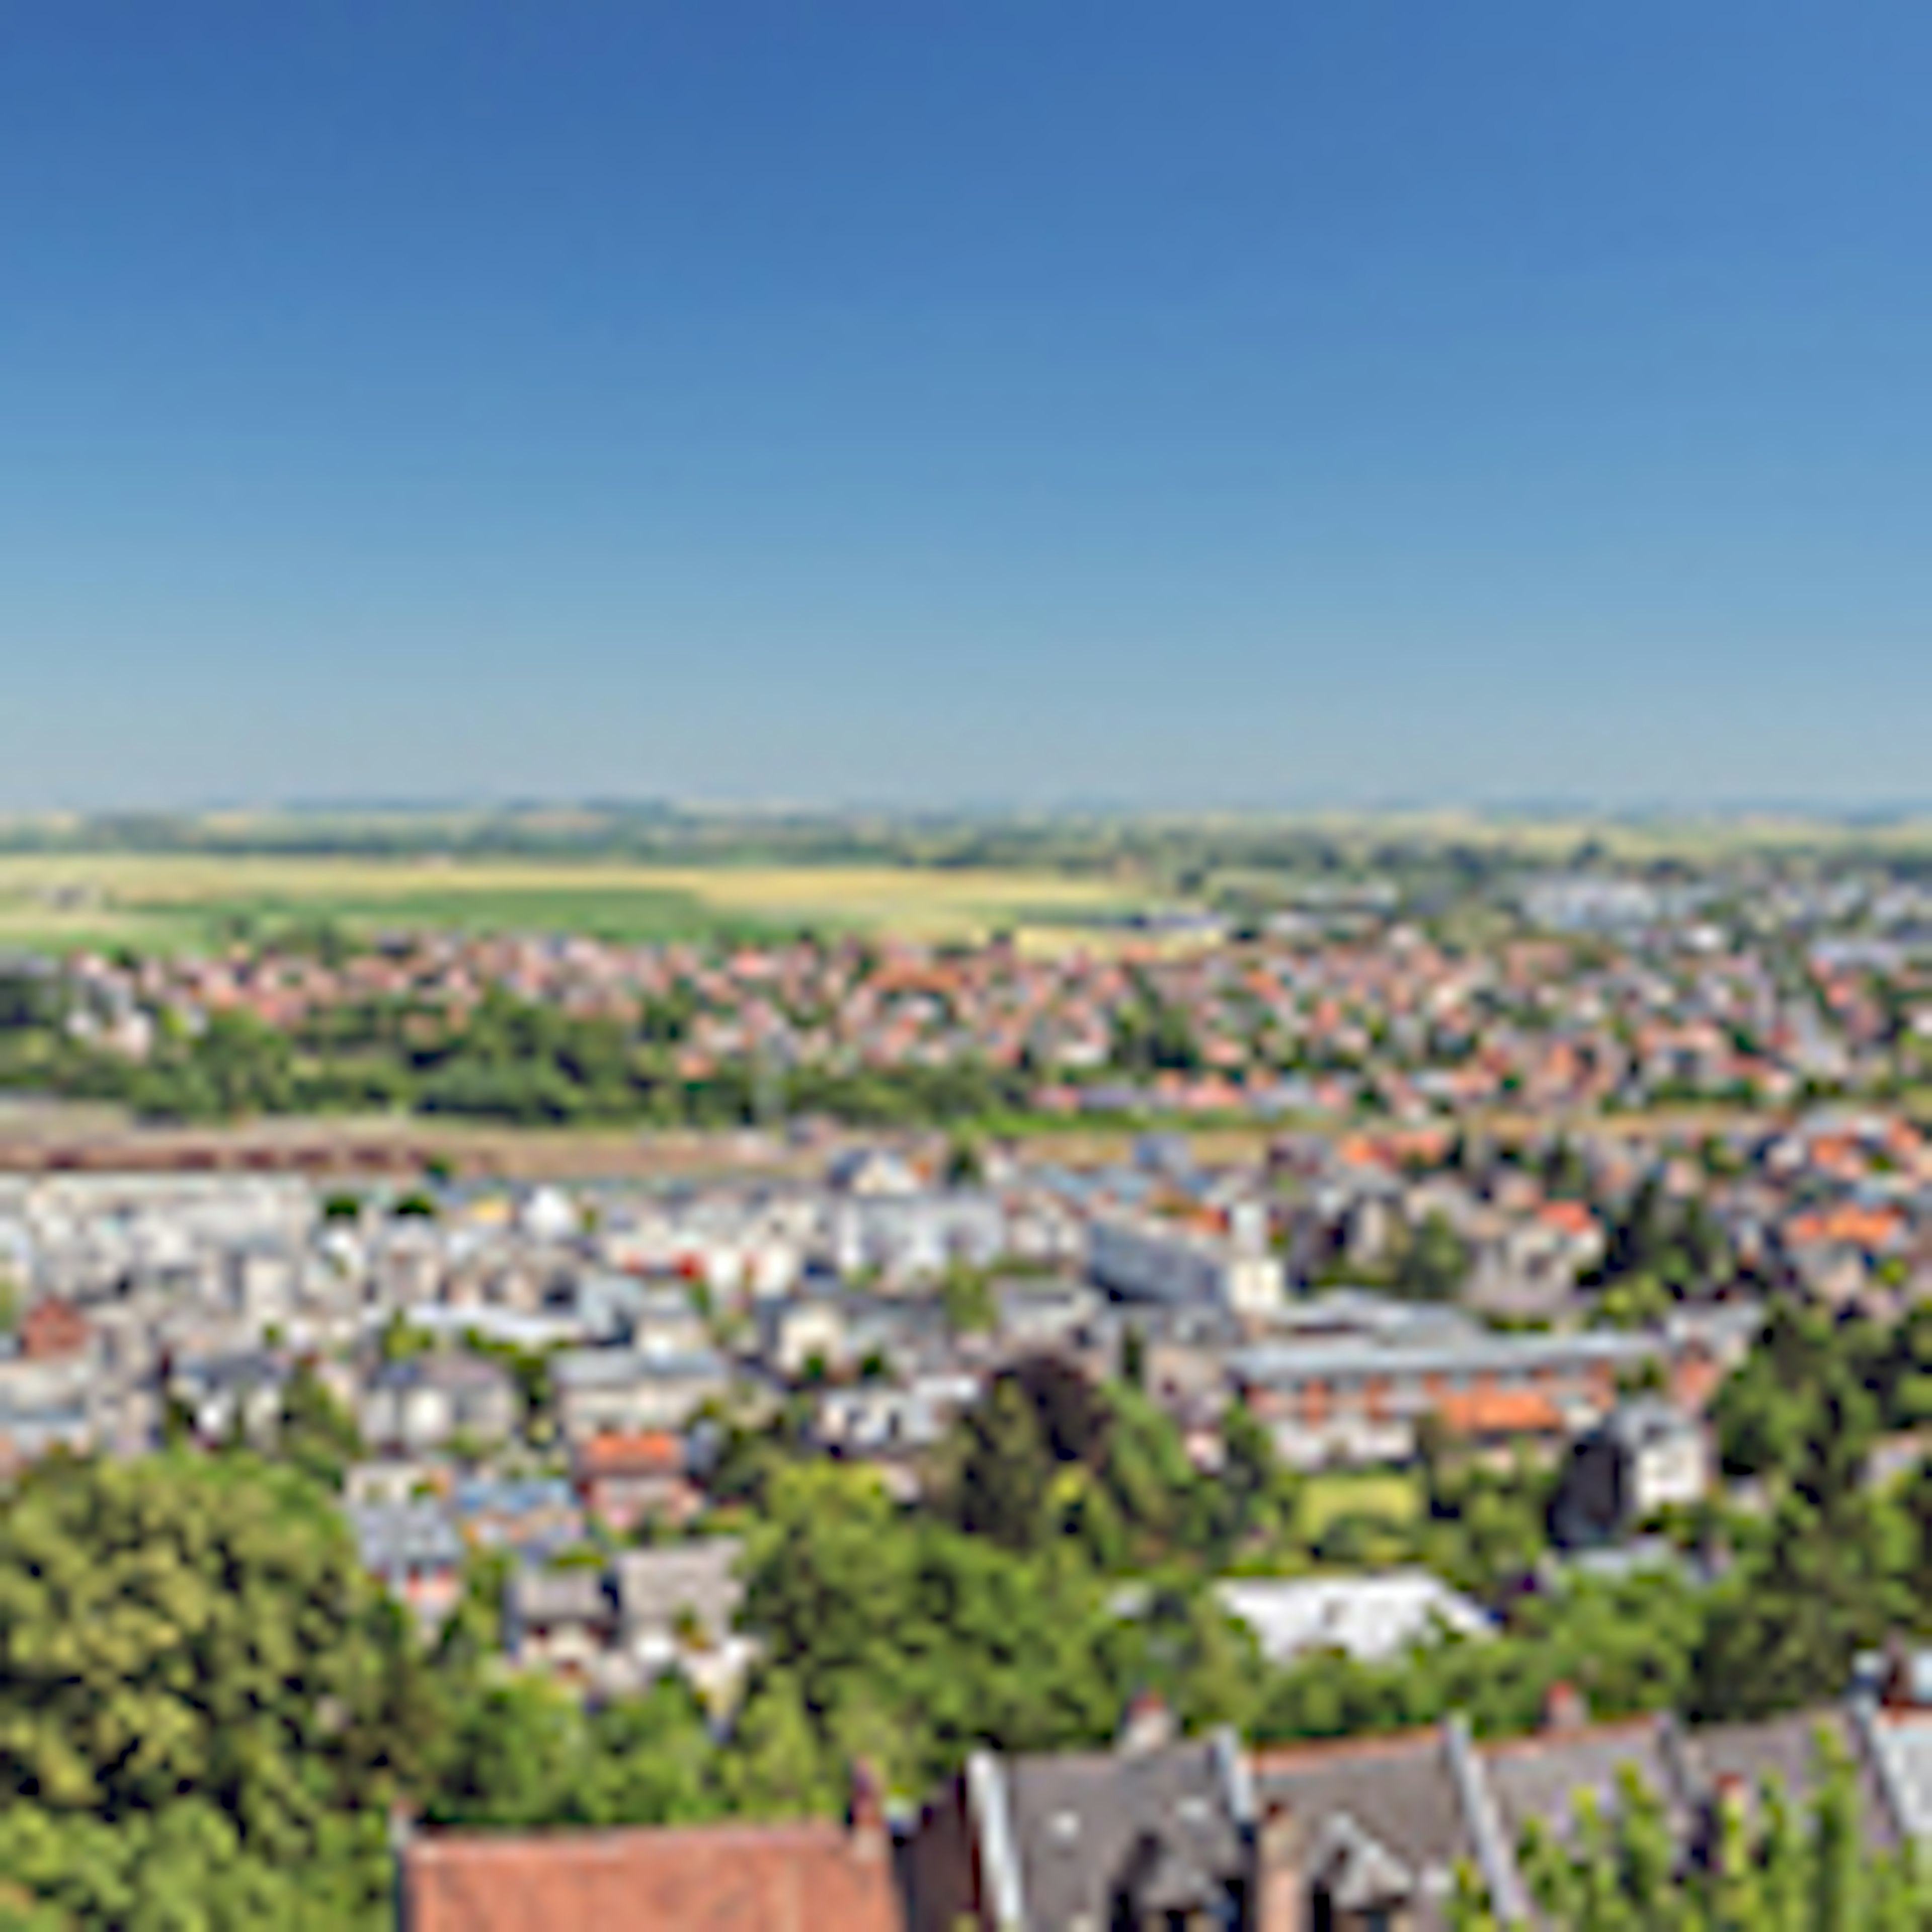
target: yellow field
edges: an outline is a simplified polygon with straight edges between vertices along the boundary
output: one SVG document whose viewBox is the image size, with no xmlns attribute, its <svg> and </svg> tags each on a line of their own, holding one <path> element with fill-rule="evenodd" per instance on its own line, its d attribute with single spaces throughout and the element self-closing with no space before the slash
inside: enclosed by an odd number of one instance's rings
<svg viewBox="0 0 1932 1932">
<path fill-rule="evenodd" d="M 1561 862 L 1586 844 L 1594 844 L 1610 861 L 1638 863 L 1671 858 L 1694 863 L 1756 852 L 1800 850 L 1827 856 L 1847 847 L 1902 854 L 1922 854 L 1932 846 L 1932 820 L 1918 816 L 1865 822 L 1762 812 L 1706 817 L 1691 815 L 1620 818 L 1515 817 L 1447 809 L 1381 814 L 1339 812 L 1306 814 L 1288 821 L 1304 830 L 1323 832 L 1348 845 L 1412 842 L 1420 849 L 1454 844 L 1519 854 L 1526 859 Z"/>
<path fill-rule="evenodd" d="M 730 925 L 791 930 L 810 926 L 943 939 L 1010 928 L 1030 943 L 1071 934 L 1126 906 L 1119 890 L 1094 882 L 1017 872 L 878 867 L 648 866 L 611 862 L 100 854 L 0 855 L 0 946 L 122 944 L 156 950 L 212 944 L 236 933 L 325 920 L 362 932 L 388 926 L 586 932 L 616 939 L 670 938 Z"/>
</svg>

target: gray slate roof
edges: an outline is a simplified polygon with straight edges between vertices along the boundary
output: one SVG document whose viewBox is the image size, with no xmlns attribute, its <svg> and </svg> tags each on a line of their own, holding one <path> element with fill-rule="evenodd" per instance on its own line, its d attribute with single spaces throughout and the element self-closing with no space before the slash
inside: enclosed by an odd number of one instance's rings
<svg viewBox="0 0 1932 1932">
<path fill-rule="evenodd" d="M 1085 1919 L 1098 1929 L 1113 1924 L 1113 1902 L 1120 1887 L 1129 1887 L 1150 1910 L 1173 1894 L 1178 1909 L 1202 1909 L 1245 1875 L 1246 1856 L 1238 1823 L 1232 1815 L 1217 1747 L 1207 1742 L 1136 1755 L 1112 1754 L 1018 1759 L 1008 1762 L 1008 1805 L 1028 1926 L 1064 1928 Z"/>
<path fill-rule="evenodd" d="M 1439 1730 L 1433 1729 L 1366 1741 L 1322 1744 L 1259 1755 L 1256 1778 L 1262 1808 L 1284 1804 L 1296 1818 L 1308 1821 L 1306 1852 L 1323 1849 L 1323 1828 L 1331 1819 L 1347 1819 L 1358 1838 L 1364 1834 L 1412 1875 L 1420 1890 L 1424 1924 L 1440 1924 L 1437 1908 L 1450 1892 L 1457 1865 L 1477 1864 L 1477 1849 L 1467 1825 Z M 1362 1861 L 1358 1856 L 1354 1875 L 1361 1876 Z"/>
</svg>

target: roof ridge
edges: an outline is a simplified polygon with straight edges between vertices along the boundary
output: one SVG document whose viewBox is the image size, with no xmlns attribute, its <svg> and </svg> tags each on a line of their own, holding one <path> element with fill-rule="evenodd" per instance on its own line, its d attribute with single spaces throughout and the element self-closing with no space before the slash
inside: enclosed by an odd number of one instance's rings
<svg viewBox="0 0 1932 1932">
<path fill-rule="evenodd" d="M 1526 1754 L 1538 1749 L 1581 1742 L 1606 1742 L 1656 1730 L 1660 1713 L 1644 1712 L 1557 1731 L 1538 1730 L 1485 1741 L 1478 1748 L 1485 1759 Z"/>
<path fill-rule="evenodd" d="M 620 1850 L 634 1840 L 646 1840 L 656 1845 L 679 1840 L 714 1842 L 731 1838 L 836 1842 L 848 1836 L 848 1828 L 835 1818 L 805 1818 L 759 1821 L 738 1818 L 681 1825 L 586 1827 L 566 1825 L 552 1829 L 508 1833 L 464 1826 L 419 1826 L 411 1839 L 411 1856 L 438 1858 L 459 1853 L 465 1858 L 507 1856 L 525 1853 L 533 1848 L 594 1853 Z"/>
<path fill-rule="evenodd" d="M 1509 1845 L 1494 1793 L 1489 1786 L 1484 1758 L 1474 1746 L 1466 1718 L 1460 1712 L 1450 1714 L 1441 1727 L 1447 1766 L 1477 1857 L 1479 1869 L 1495 1915 L 1505 1925 L 1525 1923 L 1530 1917 L 1528 1897 L 1511 1848 Z"/>
<path fill-rule="evenodd" d="M 1405 1746 L 1432 1744 L 1438 1736 L 1436 1726 L 1424 1724 L 1360 1736 L 1297 1740 L 1288 1744 L 1252 1748 L 1249 1754 L 1256 1775 L 1266 1777 L 1316 1760 L 1330 1761 L 1341 1756 L 1361 1757 L 1386 1754 Z"/>
</svg>

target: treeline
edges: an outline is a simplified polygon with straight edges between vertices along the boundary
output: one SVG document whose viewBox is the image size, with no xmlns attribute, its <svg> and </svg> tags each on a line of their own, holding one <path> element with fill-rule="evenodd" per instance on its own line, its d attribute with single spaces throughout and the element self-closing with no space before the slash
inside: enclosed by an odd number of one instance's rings
<svg viewBox="0 0 1932 1932">
<path fill-rule="evenodd" d="M 1030 1104 L 1033 1077 L 971 1060 L 946 1066 L 844 1070 L 730 1062 L 694 1078 L 680 1072 L 676 1052 L 689 1016 L 670 1003 L 646 1006 L 635 1024 L 578 1016 L 497 992 L 464 1018 L 402 1003 L 376 1002 L 330 1009 L 286 1031 L 240 1013 L 216 1012 L 196 1029 L 164 1020 L 149 1055 L 139 1060 L 94 1048 L 39 1014 L 0 1012 L 0 1084 L 123 1104 L 146 1117 L 202 1123 L 260 1114 L 399 1111 L 529 1125 L 626 1125 L 728 1127 L 816 1114 L 866 1127 L 952 1123 L 1024 1112 Z"/>
</svg>

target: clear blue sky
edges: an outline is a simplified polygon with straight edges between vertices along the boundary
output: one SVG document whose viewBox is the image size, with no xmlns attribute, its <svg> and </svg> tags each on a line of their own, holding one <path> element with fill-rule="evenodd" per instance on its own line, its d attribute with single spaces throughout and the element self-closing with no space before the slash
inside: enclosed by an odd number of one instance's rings
<svg viewBox="0 0 1932 1932">
<path fill-rule="evenodd" d="M 0 805 L 165 803 L 324 796 L 651 794 L 718 799 L 1242 804 L 1516 798 L 1854 800 L 1932 794 L 1932 9 L 1920 1 L 1205 0 L 58 0 L 0 14 Z"/>
</svg>

